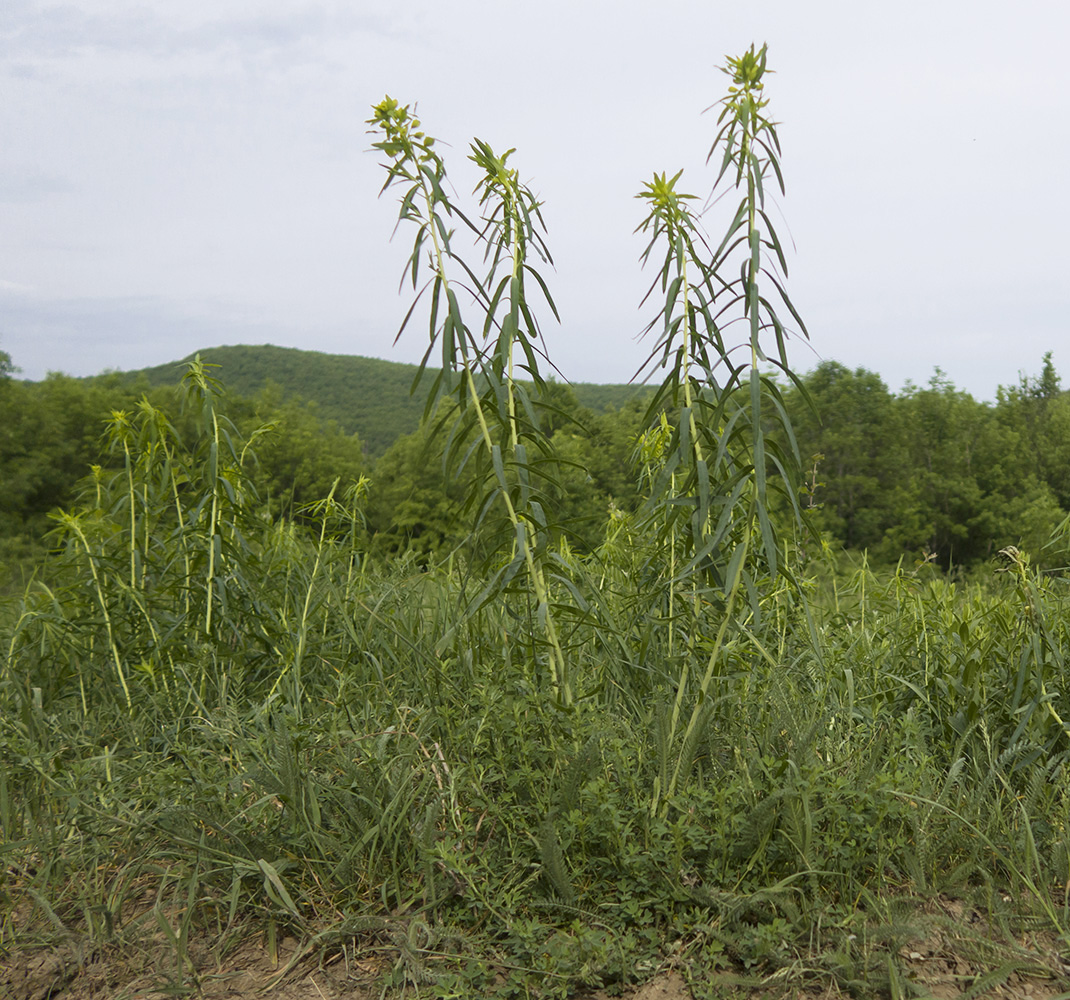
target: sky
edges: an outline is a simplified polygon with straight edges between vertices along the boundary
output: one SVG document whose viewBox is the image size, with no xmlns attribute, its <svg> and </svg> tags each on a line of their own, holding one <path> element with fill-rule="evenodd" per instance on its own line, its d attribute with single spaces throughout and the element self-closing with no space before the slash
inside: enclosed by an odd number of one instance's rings
<svg viewBox="0 0 1070 1000">
<path fill-rule="evenodd" d="M 642 204 L 634 197 L 655 172 L 685 170 L 679 186 L 706 199 L 715 177 L 704 161 L 716 130 L 709 108 L 725 94 L 724 57 L 769 44 L 768 111 L 778 122 L 787 192 L 770 209 L 788 253 L 788 290 L 811 335 L 789 344 L 792 367 L 802 372 L 827 359 L 879 372 L 891 389 L 928 382 L 937 367 L 980 400 L 1038 371 L 1047 350 L 1070 385 L 1070 62 L 1070 5 L 1060 0 L 863 3 L 788 0 L 635 2 L 631 0 L 407 0 L 406 4 L 347 0 L 4 1 L 0 8 L 0 346 L 29 379 L 55 370 L 77 375 L 162 364 L 220 344 L 261 343 L 417 362 L 427 347 L 426 321 L 392 342 L 411 299 L 398 286 L 413 234 L 403 226 L 392 240 L 397 208 L 364 122 L 386 94 L 416 107 L 427 131 L 440 139 L 456 199 L 469 210 L 476 176 L 466 158 L 473 136 L 514 152 L 510 162 L 541 200 L 554 267 L 544 272 L 562 319 L 541 313 L 549 357 L 569 381 L 620 382 L 631 378 L 653 345 L 637 338 L 653 314 L 639 304 L 653 276 L 640 268 Z M 730 198 L 705 214 L 702 225 L 719 239 Z"/>
</svg>

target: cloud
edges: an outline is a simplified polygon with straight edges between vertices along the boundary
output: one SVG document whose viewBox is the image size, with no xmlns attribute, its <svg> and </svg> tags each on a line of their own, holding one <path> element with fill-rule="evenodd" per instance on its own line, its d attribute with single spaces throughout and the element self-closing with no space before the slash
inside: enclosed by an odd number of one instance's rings
<svg viewBox="0 0 1070 1000">
<path fill-rule="evenodd" d="M 31 289 L 0 281 L 0 342 L 27 378 L 38 379 L 54 369 L 81 376 L 116 369 L 135 369 L 182 357 L 198 349 L 226 342 L 261 342 L 283 338 L 288 333 L 273 322 L 222 306 L 197 312 L 176 301 L 157 296 L 137 296 L 90 298 L 55 298 L 32 293 Z"/>
<path fill-rule="evenodd" d="M 53 196 L 71 193 L 77 190 L 76 185 L 67 179 L 47 172 L 35 166 L 8 166 L 0 165 L 0 204 L 23 204 L 43 201 Z"/>
<path fill-rule="evenodd" d="M 0 335 L 19 364 L 74 365 L 82 372 L 142 363 L 123 353 L 141 351 L 152 364 L 213 343 L 269 340 L 318 349 L 382 353 L 408 302 L 395 294 L 406 246 L 386 246 L 396 216 L 395 191 L 376 202 L 382 175 L 361 124 L 384 91 L 420 105 L 431 131 L 449 143 L 450 177 L 463 204 L 476 179 L 465 157 L 465 137 L 476 134 L 500 148 L 518 146 L 516 165 L 542 199 L 557 270 L 546 273 L 565 324 L 545 323 L 552 354 L 571 378 L 628 378 L 649 347 L 630 340 L 651 316 L 637 307 L 654 274 L 640 271 L 635 192 L 651 171 L 685 167 L 687 189 L 705 195 L 713 176 L 702 168 L 715 120 L 697 113 L 719 93 L 718 54 L 769 38 L 777 68 L 770 95 L 783 127 L 788 192 L 780 236 L 793 243 L 790 290 L 822 355 L 879 368 L 891 384 L 924 377 L 936 362 L 985 391 L 1065 338 L 1068 190 L 1056 180 L 1066 172 L 1066 63 L 1057 51 L 1067 19 L 1034 2 L 1021 11 L 992 7 L 972 22 L 921 6 L 890 23 L 863 5 L 773 3 L 717 12 L 695 0 L 668 0 L 667 17 L 692 26 L 671 49 L 652 47 L 639 2 L 574 4 L 550 0 L 533 22 L 521 5 L 472 0 L 371 5 L 344 0 L 194 0 L 168 4 L 129 0 L 0 0 L 0 161 L 1 275 L 50 292 L 18 292 L 37 303 L 35 315 L 12 313 L 15 290 L 0 283 Z M 1040 144 L 1026 169 L 1007 138 L 1007 124 Z M 1050 314 L 1025 316 L 1022 303 L 1056 300 Z M 397 349 L 419 358 L 421 337 L 409 332 Z M 705 218 L 714 240 L 727 222 L 714 211 Z M 516 38 L 523 36 L 531 64 L 518 64 Z M 516 86 L 516 72 L 529 73 L 539 86 Z"/>
<path fill-rule="evenodd" d="M 338 353 L 353 353 L 402 361 L 412 360 L 393 348 L 380 329 L 355 319 L 315 324 L 278 316 L 274 310 L 219 298 L 191 301 L 163 295 L 142 295 L 82 297 L 48 295 L 16 282 L 0 280 L 0 346 L 20 368 L 25 379 L 40 380 L 51 370 L 82 377 L 110 370 L 133 370 L 178 360 L 199 350 L 226 344 L 266 344 Z"/>
<path fill-rule="evenodd" d="M 399 19 L 386 14 L 352 11 L 347 5 L 327 3 L 281 4 L 247 4 L 247 10 L 220 16 L 218 5 L 195 1 L 153 10 L 136 4 L 102 3 L 91 11 L 73 4 L 41 7 L 24 0 L 7 0 L 6 10 L 0 17 L 0 58 L 16 61 L 24 68 L 36 59 L 62 62 L 94 55 L 112 56 L 124 53 L 159 56 L 214 55 L 236 50 L 251 56 L 304 52 L 304 59 L 313 60 L 316 52 L 306 44 L 358 33 L 387 37 L 407 37 L 408 31 Z"/>
</svg>

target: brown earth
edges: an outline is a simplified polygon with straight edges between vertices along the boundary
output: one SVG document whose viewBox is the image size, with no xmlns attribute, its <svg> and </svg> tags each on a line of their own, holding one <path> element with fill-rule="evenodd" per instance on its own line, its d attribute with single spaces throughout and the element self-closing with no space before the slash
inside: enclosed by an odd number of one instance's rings
<svg viewBox="0 0 1070 1000">
<path fill-rule="evenodd" d="M 96 959 L 81 964 L 55 952 L 20 954 L 0 971 L 0 999 L 5 1000 L 171 1000 L 176 996 L 190 995 L 212 1000 L 251 1000 L 268 996 L 277 1000 L 379 1000 L 384 994 L 374 975 L 332 967 L 301 969 L 277 985 L 277 971 L 260 948 L 249 948 L 244 961 L 237 955 L 230 967 L 200 974 L 198 989 L 192 982 L 162 981 L 157 974 L 135 972 L 121 962 Z M 1013 973 L 985 989 L 974 971 L 951 956 L 919 955 L 908 963 L 916 995 L 945 1000 L 991 997 L 1012 1000 L 1054 1000 L 1070 996 L 1070 982 Z M 841 999 L 847 996 L 835 988 L 799 990 L 773 980 L 764 987 L 742 986 L 735 977 L 727 975 L 702 982 L 704 995 L 742 998 L 791 997 L 795 1000 Z M 642 985 L 614 994 L 627 1000 L 693 1000 L 694 996 L 682 974 L 668 969 Z M 589 1000 L 609 1000 L 609 995 L 601 991 L 588 995 Z"/>
<path fill-rule="evenodd" d="M 172 1000 L 175 996 L 190 995 L 212 1000 L 251 1000 L 267 996 L 279 1000 L 379 1000 L 384 994 L 373 969 L 346 968 L 339 962 L 296 969 L 279 984 L 278 970 L 260 945 L 248 945 L 233 955 L 225 968 L 201 971 L 197 987 L 188 979 L 183 983 L 102 955 L 79 965 L 74 956 L 52 951 L 18 953 L 0 969 L 0 999 L 5 1000 Z M 977 971 L 949 954 L 933 950 L 905 955 L 915 994 L 940 1000 L 990 997 L 1011 1000 L 1054 1000 L 1070 996 L 1070 980 L 1010 973 L 984 989 Z M 735 976 L 727 975 L 702 981 L 702 995 L 753 999 L 790 996 L 792 1000 L 845 999 L 847 995 L 834 988 L 801 990 L 772 979 L 763 987 L 743 986 Z M 693 1000 L 694 996 L 681 972 L 670 969 L 657 973 L 648 983 L 613 994 L 629 1000 Z M 588 995 L 589 1000 L 609 1000 L 609 995 L 601 991 Z"/>
<path fill-rule="evenodd" d="M 145 970 L 137 971 L 120 961 L 103 956 L 79 964 L 74 956 L 55 951 L 19 953 L 0 970 L 0 999 L 9 1000 L 172 1000 L 177 995 L 191 995 L 211 1000 L 251 1000 L 267 996 L 279 1000 L 379 1000 L 383 995 L 374 967 L 346 969 L 341 962 L 298 969 L 278 984 L 278 969 L 260 945 L 247 945 L 231 956 L 225 968 L 200 972 L 198 989 L 192 982 L 162 981 L 159 974 Z M 617 995 L 634 1000 L 691 1000 L 692 995 L 680 973 L 666 970 L 644 985 Z M 609 1000 L 605 993 L 598 992 L 590 1000 Z"/>
<path fill-rule="evenodd" d="M 265 996 L 281 1000 L 380 1000 L 385 996 L 400 998 L 404 993 L 383 990 L 383 977 L 391 972 L 394 957 L 382 951 L 338 948 L 311 955 L 290 937 L 280 941 L 273 956 L 260 935 L 247 936 L 221 959 L 206 940 L 193 940 L 188 947 L 189 963 L 180 976 L 172 952 L 161 937 L 86 952 L 74 942 L 62 947 L 17 950 L 0 958 L 0 1000 L 170 1000 L 178 995 L 214 1000 L 249 1000 Z M 934 918 L 929 935 L 900 950 L 902 995 L 948 1000 L 989 997 L 1013 1000 L 1066 1000 L 1070 997 L 1070 963 L 1064 959 L 1065 945 L 1049 937 L 1033 935 L 1015 942 L 996 942 L 978 914 L 957 901 L 944 899 L 931 903 Z M 763 980 L 724 973 L 694 981 L 689 988 L 686 959 L 669 958 L 644 985 L 614 991 L 611 996 L 635 1000 L 693 1000 L 697 996 L 760 1000 L 789 997 L 793 1000 L 847 1000 L 830 980 L 825 986 L 811 977 L 808 986 L 800 987 L 800 966 L 789 981 L 783 968 Z M 610 993 L 586 993 L 587 1000 L 609 1000 Z"/>
</svg>

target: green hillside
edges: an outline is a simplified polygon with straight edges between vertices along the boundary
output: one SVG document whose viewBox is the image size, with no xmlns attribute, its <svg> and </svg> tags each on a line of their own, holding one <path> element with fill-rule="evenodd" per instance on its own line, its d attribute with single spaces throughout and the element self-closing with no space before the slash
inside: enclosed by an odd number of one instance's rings
<svg viewBox="0 0 1070 1000">
<path fill-rule="evenodd" d="M 299 397 L 316 403 L 322 416 L 337 422 L 346 433 L 357 433 L 372 457 L 382 454 L 398 436 L 417 429 L 434 372 L 425 376 L 415 393 L 411 392 L 418 369 L 415 365 L 349 355 L 333 354 L 267 345 L 258 346 L 236 345 L 203 349 L 199 353 L 203 361 L 220 366 L 218 374 L 229 391 L 241 396 L 252 396 L 271 383 L 278 385 L 286 398 Z M 570 385 L 581 404 L 599 413 L 623 406 L 627 401 L 646 390 L 639 386 L 578 383 Z M 182 361 L 124 373 L 124 380 L 143 381 L 150 386 L 174 384 Z"/>
</svg>

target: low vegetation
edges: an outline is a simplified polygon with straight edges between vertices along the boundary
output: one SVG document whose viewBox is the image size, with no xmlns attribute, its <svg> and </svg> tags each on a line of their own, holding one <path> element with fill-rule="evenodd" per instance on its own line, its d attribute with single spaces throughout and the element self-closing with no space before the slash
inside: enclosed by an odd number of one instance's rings
<svg viewBox="0 0 1070 1000">
<path fill-rule="evenodd" d="M 935 903 L 970 914 L 953 928 L 973 996 L 1021 974 L 1058 979 L 1070 948 L 1070 705 L 1063 687 L 1070 644 L 1070 596 L 1054 562 L 1069 542 L 1058 470 L 1035 467 L 1024 486 L 978 457 L 1021 434 L 1047 435 L 1065 404 L 1053 370 L 1005 395 L 995 413 L 1023 415 L 989 442 L 992 414 L 941 380 L 893 399 L 872 375 L 831 365 L 798 379 L 787 363 L 786 263 L 765 211 L 765 192 L 782 183 L 776 130 L 765 114 L 765 51 L 751 50 L 725 66 L 730 79 L 711 156 L 732 217 L 722 237 L 707 238 L 676 178 L 658 174 L 642 189 L 657 312 L 650 328 L 661 385 L 604 426 L 541 378 L 536 302 L 552 318 L 554 305 L 534 266 L 546 250 L 535 200 L 504 156 L 477 140 L 471 154 L 485 175 L 477 220 L 446 197 L 445 164 L 409 109 L 387 98 L 370 122 L 415 245 L 407 266 L 416 293 L 426 272 L 430 337 L 443 362 L 430 378 L 423 429 L 391 446 L 369 476 L 342 430 L 330 448 L 308 448 L 318 423 L 296 404 L 227 402 L 209 364 L 192 359 L 177 392 L 135 400 L 107 416 L 108 457 L 50 520 L 47 552 L 0 618 L 0 956 L 63 943 L 85 953 L 164 942 L 157 973 L 173 993 L 196 993 L 204 972 L 191 943 L 208 936 L 219 963 L 252 931 L 299 940 L 280 976 L 306 956 L 374 958 L 384 983 L 425 996 L 566 996 L 588 986 L 622 990 L 671 961 L 699 998 L 760 987 L 903 997 L 922 992 L 909 962 L 915 942 L 933 928 Z M 889 494 L 885 453 L 848 426 L 820 426 L 798 406 L 808 393 L 890 427 L 889 411 L 919 415 L 901 441 L 932 474 Z M 922 538 L 932 553 L 873 570 L 864 556 L 844 555 L 831 532 L 849 532 L 855 544 L 909 548 Z M 985 552 L 980 527 L 962 521 L 958 498 L 1008 520 L 999 530 L 1037 541 Z M 622 481 L 621 461 L 583 467 L 590 433 L 638 460 Z M 457 233 L 472 231 L 486 254 L 482 272 L 466 262 Z M 968 583 L 945 572 L 965 546 L 976 566 Z M 978 449 L 964 459 L 952 449 L 961 425 Z M 918 512 L 888 527 L 881 503 Z M 823 460 L 799 446 L 804 432 L 821 439 Z M 824 465 L 839 465 L 838 486 L 819 487 Z M 406 484 L 417 467 L 436 479 Z"/>
</svg>

